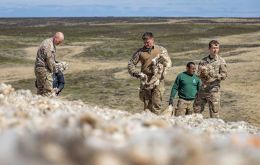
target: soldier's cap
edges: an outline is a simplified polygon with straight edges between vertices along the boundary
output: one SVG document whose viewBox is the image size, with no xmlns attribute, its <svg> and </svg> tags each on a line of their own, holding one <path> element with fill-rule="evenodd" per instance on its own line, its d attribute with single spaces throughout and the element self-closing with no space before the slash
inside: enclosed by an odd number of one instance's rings
<svg viewBox="0 0 260 165">
<path fill-rule="evenodd" d="M 154 37 L 152 32 L 146 32 L 142 35 L 142 39 L 145 40 L 150 39 L 148 38 L 153 38 Z"/>
</svg>

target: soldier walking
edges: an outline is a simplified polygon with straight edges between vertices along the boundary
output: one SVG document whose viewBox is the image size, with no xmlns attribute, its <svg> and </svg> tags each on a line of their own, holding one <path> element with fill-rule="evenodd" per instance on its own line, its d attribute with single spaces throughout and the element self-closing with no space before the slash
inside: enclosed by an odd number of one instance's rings
<svg viewBox="0 0 260 165">
<path fill-rule="evenodd" d="M 220 85 L 221 81 L 225 80 L 227 76 L 227 68 L 225 60 L 221 57 L 219 55 L 220 45 L 218 41 L 217 40 L 213 40 L 209 42 L 209 55 L 202 59 L 199 64 L 198 69 L 198 74 L 201 79 L 202 83 L 202 85 L 198 93 L 194 102 L 194 109 L 195 113 L 201 113 L 205 110 L 204 109 L 207 102 L 209 106 L 209 113 L 211 118 L 218 118 L 219 116 L 220 104 Z"/>
<path fill-rule="evenodd" d="M 143 34 L 142 39 L 144 43 L 143 47 L 137 50 L 129 61 L 128 64 L 128 71 L 131 76 L 138 78 L 141 82 L 140 88 L 139 95 L 140 100 L 144 103 L 144 111 L 150 111 L 156 114 L 161 114 L 162 95 L 164 91 L 164 80 L 167 69 L 172 66 L 171 60 L 166 49 L 161 46 L 155 45 L 154 41 L 154 37 L 151 32 L 147 32 Z M 139 62 L 141 63 L 141 71 L 136 71 L 136 67 Z"/>
</svg>

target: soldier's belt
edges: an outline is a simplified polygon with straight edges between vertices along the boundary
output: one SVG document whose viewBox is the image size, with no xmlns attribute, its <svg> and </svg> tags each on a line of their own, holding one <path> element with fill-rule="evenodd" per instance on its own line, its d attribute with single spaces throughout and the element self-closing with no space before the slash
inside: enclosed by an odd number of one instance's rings
<svg viewBox="0 0 260 165">
<path fill-rule="evenodd" d="M 196 99 L 194 98 L 184 98 L 179 96 L 179 98 L 184 100 L 187 101 L 194 101 Z"/>
</svg>

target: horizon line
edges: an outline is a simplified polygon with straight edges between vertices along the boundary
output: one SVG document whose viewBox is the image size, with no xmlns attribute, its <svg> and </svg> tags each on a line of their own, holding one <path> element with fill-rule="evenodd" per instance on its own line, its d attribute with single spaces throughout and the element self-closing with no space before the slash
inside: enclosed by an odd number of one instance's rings
<svg viewBox="0 0 260 165">
<path fill-rule="evenodd" d="M 227 17 L 223 16 L 29 16 L 23 17 L 15 16 L 5 17 L 0 16 L 0 19 L 11 18 L 232 18 L 249 19 L 260 19 L 260 16 L 252 16 L 248 17 L 238 16 Z"/>
</svg>

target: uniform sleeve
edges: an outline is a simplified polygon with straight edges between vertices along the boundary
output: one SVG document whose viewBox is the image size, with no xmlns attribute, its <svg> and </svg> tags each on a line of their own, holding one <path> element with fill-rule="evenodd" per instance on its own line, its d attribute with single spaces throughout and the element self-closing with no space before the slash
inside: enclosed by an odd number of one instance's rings
<svg viewBox="0 0 260 165">
<path fill-rule="evenodd" d="M 130 75 L 134 77 L 139 78 L 139 74 L 139 73 L 141 73 L 136 70 L 136 66 L 140 60 L 140 53 L 138 50 L 132 57 L 129 61 L 128 64 L 128 71 Z"/>
<path fill-rule="evenodd" d="M 180 77 L 179 75 L 178 75 L 175 80 L 174 85 L 172 87 L 170 98 L 173 99 L 177 93 L 178 89 L 179 89 Z"/>
<path fill-rule="evenodd" d="M 158 60 L 158 62 L 162 63 L 166 69 L 170 68 L 172 65 L 172 63 L 167 51 L 164 47 L 160 46 L 160 50 L 161 52 L 160 56 Z"/>
<path fill-rule="evenodd" d="M 54 72 L 56 71 L 55 64 L 55 58 L 53 52 L 49 49 L 51 48 L 46 47 L 42 49 L 44 49 L 44 51 L 45 55 L 46 53 L 46 66 L 52 74 Z"/>
</svg>

